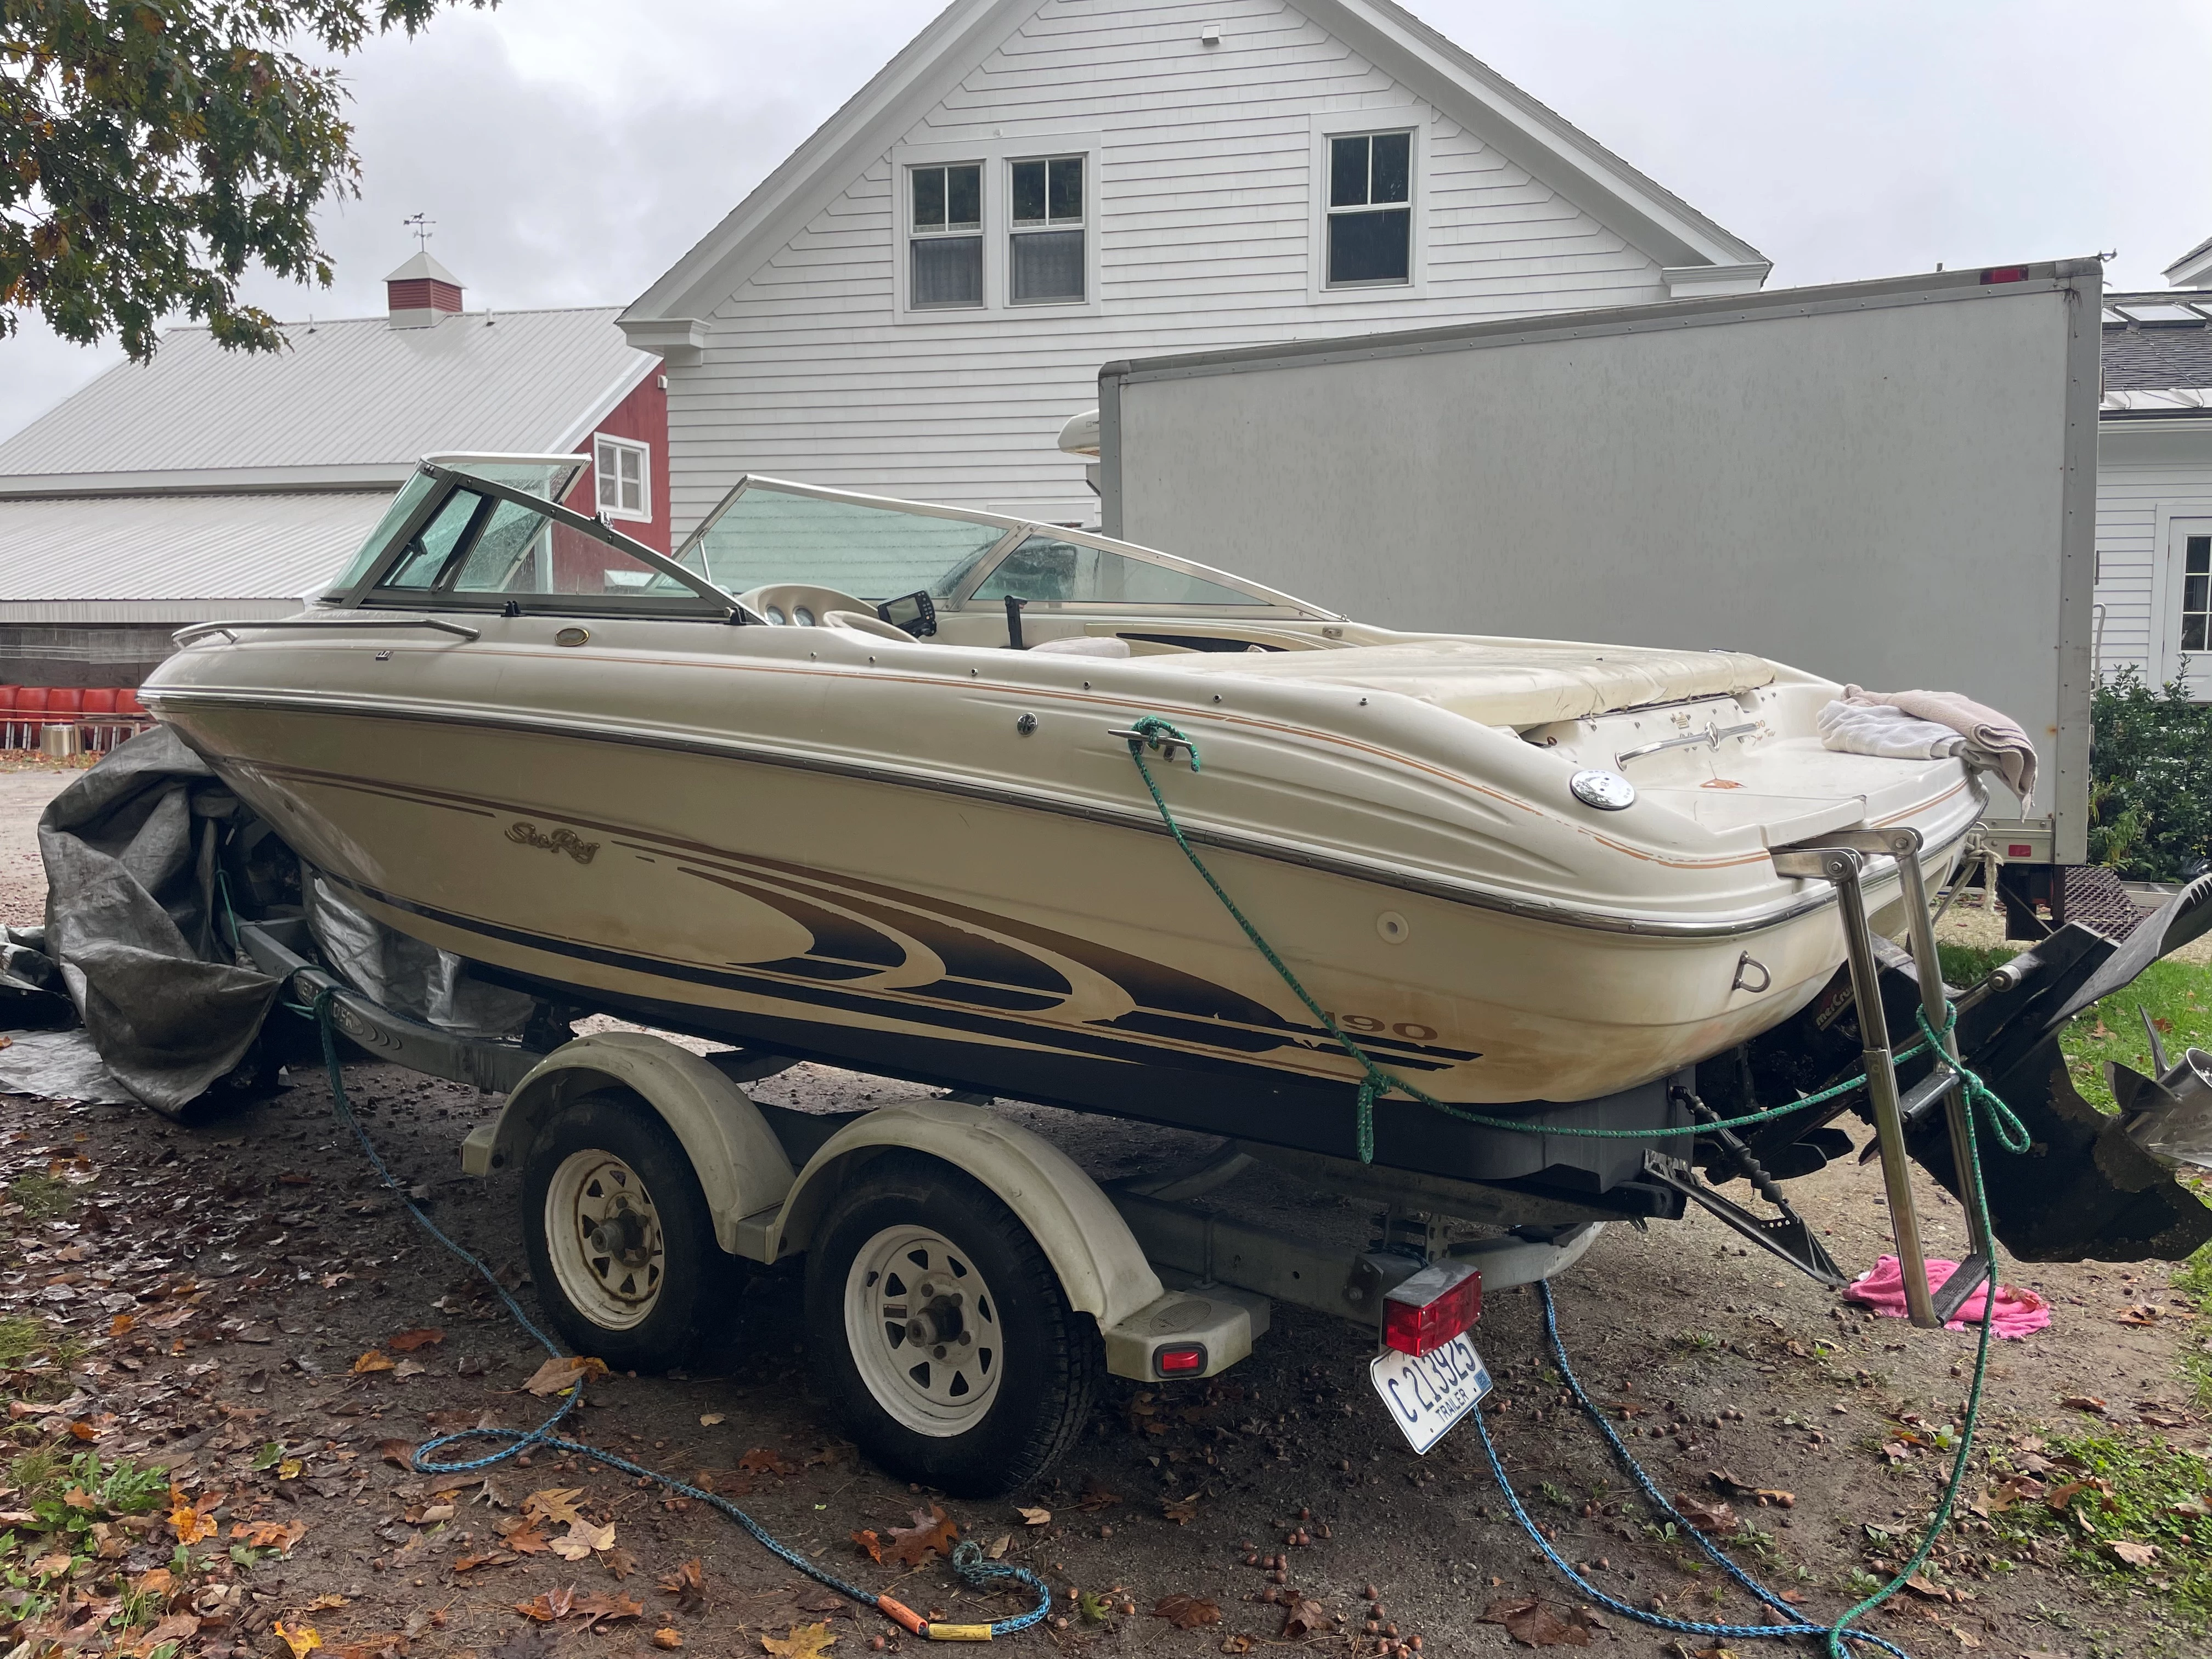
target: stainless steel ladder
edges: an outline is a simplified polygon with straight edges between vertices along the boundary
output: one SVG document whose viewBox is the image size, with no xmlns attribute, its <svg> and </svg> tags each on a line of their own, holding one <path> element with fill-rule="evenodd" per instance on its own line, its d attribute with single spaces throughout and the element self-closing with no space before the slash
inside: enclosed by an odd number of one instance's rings
<svg viewBox="0 0 2212 1659">
<path fill-rule="evenodd" d="M 1783 876 L 1828 881 L 1837 890 L 1881 1163 L 1909 1318 L 1916 1327 L 1941 1328 L 1979 1285 L 1994 1280 L 1996 1245 L 1984 1226 L 1978 1169 L 1972 1154 L 1966 1115 L 1971 1108 L 1955 1067 L 1937 1061 L 1926 1077 L 1900 1095 L 1865 895 L 1868 868 L 1876 859 L 1889 858 L 1898 871 L 1926 1023 L 1938 1035 L 1945 1060 L 1958 1061 L 1956 1036 L 1946 1030 L 1948 1012 L 1917 830 L 1898 828 L 1835 831 L 1771 852 L 1774 867 Z M 1944 1110 L 1972 1252 L 1937 1291 L 1929 1291 L 1918 1218 L 1911 1185 L 1905 1131 L 1938 1105 Z"/>
</svg>

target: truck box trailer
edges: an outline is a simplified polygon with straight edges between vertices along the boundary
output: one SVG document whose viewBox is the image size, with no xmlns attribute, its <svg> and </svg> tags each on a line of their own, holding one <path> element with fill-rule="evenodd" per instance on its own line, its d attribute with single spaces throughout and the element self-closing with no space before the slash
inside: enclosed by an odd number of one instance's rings
<svg viewBox="0 0 2212 1659">
<path fill-rule="evenodd" d="M 1880 690 L 1949 689 L 2012 714 L 2037 742 L 2042 780 L 2031 805 L 1997 794 L 1986 834 L 1991 850 L 2017 866 L 2087 860 L 2101 265 L 2082 258 L 1109 363 L 1099 375 L 1098 483 L 1105 533 L 1250 574 L 1361 619 L 1403 628 L 1744 650 Z"/>
</svg>

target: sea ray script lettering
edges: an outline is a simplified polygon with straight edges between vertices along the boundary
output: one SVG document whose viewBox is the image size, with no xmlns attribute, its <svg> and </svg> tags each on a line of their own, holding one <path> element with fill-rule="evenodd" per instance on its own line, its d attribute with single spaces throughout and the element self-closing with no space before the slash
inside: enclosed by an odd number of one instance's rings
<svg viewBox="0 0 2212 1659">
<path fill-rule="evenodd" d="M 580 864 L 590 864 L 599 848 L 599 842 L 583 841 L 571 830 L 562 826 L 548 832 L 540 831 L 533 823 L 523 821 L 514 823 L 507 832 L 507 839 L 518 844 L 567 854 Z"/>
</svg>

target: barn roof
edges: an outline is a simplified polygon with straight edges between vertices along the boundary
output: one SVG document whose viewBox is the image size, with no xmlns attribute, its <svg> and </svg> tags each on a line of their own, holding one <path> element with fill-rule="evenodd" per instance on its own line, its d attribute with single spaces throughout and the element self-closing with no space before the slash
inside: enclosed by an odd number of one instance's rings
<svg viewBox="0 0 2212 1659">
<path fill-rule="evenodd" d="M 638 343 L 680 362 L 705 343 L 705 318 L 830 202 L 1039 9 L 1039 0 L 955 0 L 621 315 L 622 326 Z M 1763 281 L 1771 264 L 1758 252 L 1390 0 L 1291 0 L 1297 11 L 1424 97 L 1498 151 L 1672 269 L 1697 268 Z"/>
</svg>

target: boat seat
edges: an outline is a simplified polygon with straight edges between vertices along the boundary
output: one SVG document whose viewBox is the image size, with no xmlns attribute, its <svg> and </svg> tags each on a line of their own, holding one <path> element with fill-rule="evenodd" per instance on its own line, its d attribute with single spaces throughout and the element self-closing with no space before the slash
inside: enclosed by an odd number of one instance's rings
<svg viewBox="0 0 2212 1659">
<path fill-rule="evenodd" d="M 1771 684 L 1777 675 L 1773 664 L 1745 653 L 1686 651 L 1523 641 L 1443 638 L 1322 652 L 1180 654 L 1146 659 L 1148 664 L 1182 672 L 1291 678 L 1411 696 L 1487 725 L 1518 727 L 1703 696 L 1729 695 Z"/>
</svg>

